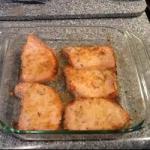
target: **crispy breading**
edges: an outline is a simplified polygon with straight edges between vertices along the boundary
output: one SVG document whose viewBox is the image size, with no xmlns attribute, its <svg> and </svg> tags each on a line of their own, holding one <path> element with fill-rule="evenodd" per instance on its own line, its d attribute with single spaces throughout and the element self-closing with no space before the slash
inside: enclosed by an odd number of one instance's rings
<svg viewBox="0 0 150 150">
<path fill-rule="evenodd" d="M 64 69 L 64 73 L 66 78 L 67 88 L 77 97 L 82 97 L 87 98 L 85 97 L 94 98 L 98 97 L 107 98 L 115 98 L 117 95 L 116 75 L 113 71 L 109 70 L 90 69 L 74 69 L 73 67 L 69 66 L 68 66 Z"/>
<path fill-rule="evenodd" d="M 53 49 L 48 47 L 46 43 L 45 43 L 36 36 L 32 34 L 30 34 L 27 39 L 27 43 L 24 45 L 23 50 L 21 57 L 21 80 L 25 82 L 47 82 L 53 80 L 57 72 L 58 67 L 56 57 L 53 51 Z"/>
<path fill-rule="evenodd" d="M 101 98 L 96 99 L 92 99 L 88 98 L 89 99 L 77 99 L 72 102 L 66 107 L 64 117 L 64 128 L 70 130 L 116 130 L 128 127 L 130 122 L 130 117 L 128 113 L 118 104 L 111 101 L 107 99 L 99 99 Z"/>
<path fill-rule="evenodd" d="M 112 48 L 108 46 L 82 46 L 84 47 L 80 46 L 82 47 L 67 47 L 63 49 L 63 51 L 64 55 L 68 58 L 70 65 L 78 69 L 85 68 L 93 68 L 106 69 L 115 68 L 115 61 L 114 52 Z"/>
<path fill-rule="evenodd" d="M 63 106 L 60 98 L 58 94 L 54 89 L 44 85 L 36 83 L 19 83 L 15 88 L 15 93 L 17 97 L 21 98 L 21 112 L 19 117 L 18 128 L 21 130 L 56 130 L 60 128 L 60 124 L 62 117 Z"/>
</svg>

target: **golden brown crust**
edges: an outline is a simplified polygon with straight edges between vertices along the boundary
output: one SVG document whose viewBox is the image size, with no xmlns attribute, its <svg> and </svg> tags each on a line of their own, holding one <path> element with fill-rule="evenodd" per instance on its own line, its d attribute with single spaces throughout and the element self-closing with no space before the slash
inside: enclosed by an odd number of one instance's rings
<svg viewBox="0 0 150 150">
<path fill-rule="evenodd" d="M 78 69 L 85 68 L 91 68 L 108 69 L 114 68 L 116 67 L 114 53 L 112 48 L 108 46 L 82 46 L 80 47 L 66 47 L 63 49 L 63 53 L 67 58 L 70 64 L 71 65 L 76 68 Z"/>
<path fill-rule="evenodd" d="M 108 98 L 113 98 L 117 97 L 118 93 L 117 92 L 116 80 L 116 76 L 114 72 L 110 70 L 102 70 L 104 71 L 97 69 L 74 69 L 73 67 L 69 66 L 68 66 L 64 69 L 64 73 L 66 78 L 67 87 L 76 97 L 93 98 L 99 97 Z"/>
<path fill-rule="evenodd" d="M 60 128 L 61 118 L 62 120 L 63 106 L 61 100 L 58 94 L 54 89 L 44 85 L 36 83 L 19 83 L 15 88 L 15 93 L 17 97 L 21 98 L 21 112 L 19 117 L 18 128 L 18 129 L 23 130 L 57 130 Z"/>
<path fill-rule="evenodd" d="M 129 115 L 119 104 L 115 103 L 108 99 L 93 99 L 87 98 L 89 99 L 77 99 L 70 103 L 70 105 L 69 103 L 65 109 L 64 120 L 64 128 L 70 130 L 115 130 L 122 129 L 129 126 L 130 122 L 130 117 Z"/>
<path fill-rule="evenodd" d="M 27 39 L 27 43 L 24 46 L 23 51 L 21 57 L 21 80 L 25 82 L 47 82 L 53 80 L 56 74 L 58 69 L 58 65 L 56 57 L 53 51 L 53 49 L 49 48 L 46 44 L 33 34 L 30 34 Z"/>
</svg>

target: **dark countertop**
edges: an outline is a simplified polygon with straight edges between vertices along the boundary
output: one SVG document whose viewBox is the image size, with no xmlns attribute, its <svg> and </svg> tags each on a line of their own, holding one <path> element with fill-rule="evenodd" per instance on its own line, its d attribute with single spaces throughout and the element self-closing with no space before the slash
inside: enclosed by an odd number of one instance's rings
<svg viewBox="0 0 150 150">
<path fill-rule="evenodd" d="M 0 148 L 7 148 L 5 149 L 14 148 L 18 148 L 28 149 L 32 148 L 36 149 L 47 148 L 56 148 L 60 149 L 64 148 L 68 149 L 70 148 L 81 149 L 85 148 L 89 149 L 100 148 L 112 148 L 116 149 L 123 148 L 149 148 L 150 146 L 150 131 L 148 127 L 141 131 L 134 134 L 131 139 L 117 140 L 119 141 L 113 140 L 114 141 L 108 140 L 102 140 L 98 139 L 94 141 L 60 141 L 40 142 L 41 141 L 35 142 L 25 142 L 13 137 L 12 135 L 7 135 L 1 132 L 0 133 Z M 125 30 L 131 31 L 136 35 L 140 37 L 144 42 L 149 53 L 150 53 L 150 25 L 146 16 L 144 12 L 140 17 L 135 18 L 117 19 L 103 19 L 97 20 L 99 19 L 83 20 L 74 20 L 52 21 L 30 21 L 26 22 L 22 21 L 22 22 L 1 21 L 0 23 L 0 27 L 1 31 L 10 31 L 17 32 L 21 26 L 23 31 L 27 30 L 28 29 L 24 27 L 31 27 L 38 26 L 40 31 L 41 30 L 46 30 L 47 26 L 56 25 L 82 25 L 91 26 L 108 25 Z"/>
</svg>

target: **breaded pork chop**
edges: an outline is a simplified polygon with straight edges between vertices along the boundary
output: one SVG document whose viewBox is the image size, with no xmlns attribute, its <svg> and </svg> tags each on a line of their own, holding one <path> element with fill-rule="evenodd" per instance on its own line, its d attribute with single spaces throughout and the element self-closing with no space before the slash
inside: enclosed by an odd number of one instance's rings
<svg viewBox="0 0 150 150">
<path fill-rule="evenodd" d="M 46 44 L 33 34 L 30 34 L 27 39 L 27 43 L 24 46 L 23 51 L 21 57 L 21 71 L 22 69 L 21 76 L 21 80 L 27 82 L 45 82 L 53 80 L 57 72 L 58 66 L 57 67 L 57 62 L 55 54 L 53 53 L 53 49 L 49 48 Z"/>
<path fill-rule="evenodd" d="M 41 84 L 35 83 L 19 83 L 15 88 L 15 93 L 20 99 L 21 97 L 21 112 L 19 117 L 18 128 L 21 130 L 55 130 L 59 129 L 61 120 L 62 118 L 62 112 L 63 108 L 62 103 L 58 94 L 55 90 L 47 86 Z"/>
<path fill-rule="evenodd" d="M 78 69 L 85 68 L 93 68 L 93 67 L 101 69 L 106 69 L 115 68 L 115 60 L 114 53 L 112 48 L 107 46 L 91 46 L 87 47 L 83 46 L 85 47 L 67 47 L 63 49 L 64 56 L 65 55 L 68 59 L 70 64 L 74 67 Z"/>
<path fill-rule="evenodd" d="M 85 97 L 94 98 L 98 97 L 107 98 L 115 98 L 117 95 L 116 74 L 112 71 L 110 70 L 102 70 L 104 71 L 97 69 L 75 69 L 72 67 L 68 66 L 64 69 L 64 73 L 66 78 L 67 88 L 77 97 L 82 97 L 87 98 Z"/>
<path fill-rule="evenodd" d="M 64 117 L 64 128 L 70 130 L 116 130 L 128 127 L 130 120 L 129 114 L 118 104 L 111 101 L 107 99 L 93 99 L 87 98 L 89 99 L 77 99 L 72 102 L 66 107 Z"/>
</svg>

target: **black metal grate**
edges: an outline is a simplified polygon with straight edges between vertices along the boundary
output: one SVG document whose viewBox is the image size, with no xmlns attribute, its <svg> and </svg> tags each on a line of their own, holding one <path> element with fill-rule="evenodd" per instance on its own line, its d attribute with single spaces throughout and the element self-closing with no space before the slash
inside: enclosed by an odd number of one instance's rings
<svg viewBox="0 0 150 150">
<path fill-rule="evenodd" d="M 150 0 L 145 0 L 147 4 L 147 7 L 145 11 L 149 21 L 150 23 Z"/>
</svg>

